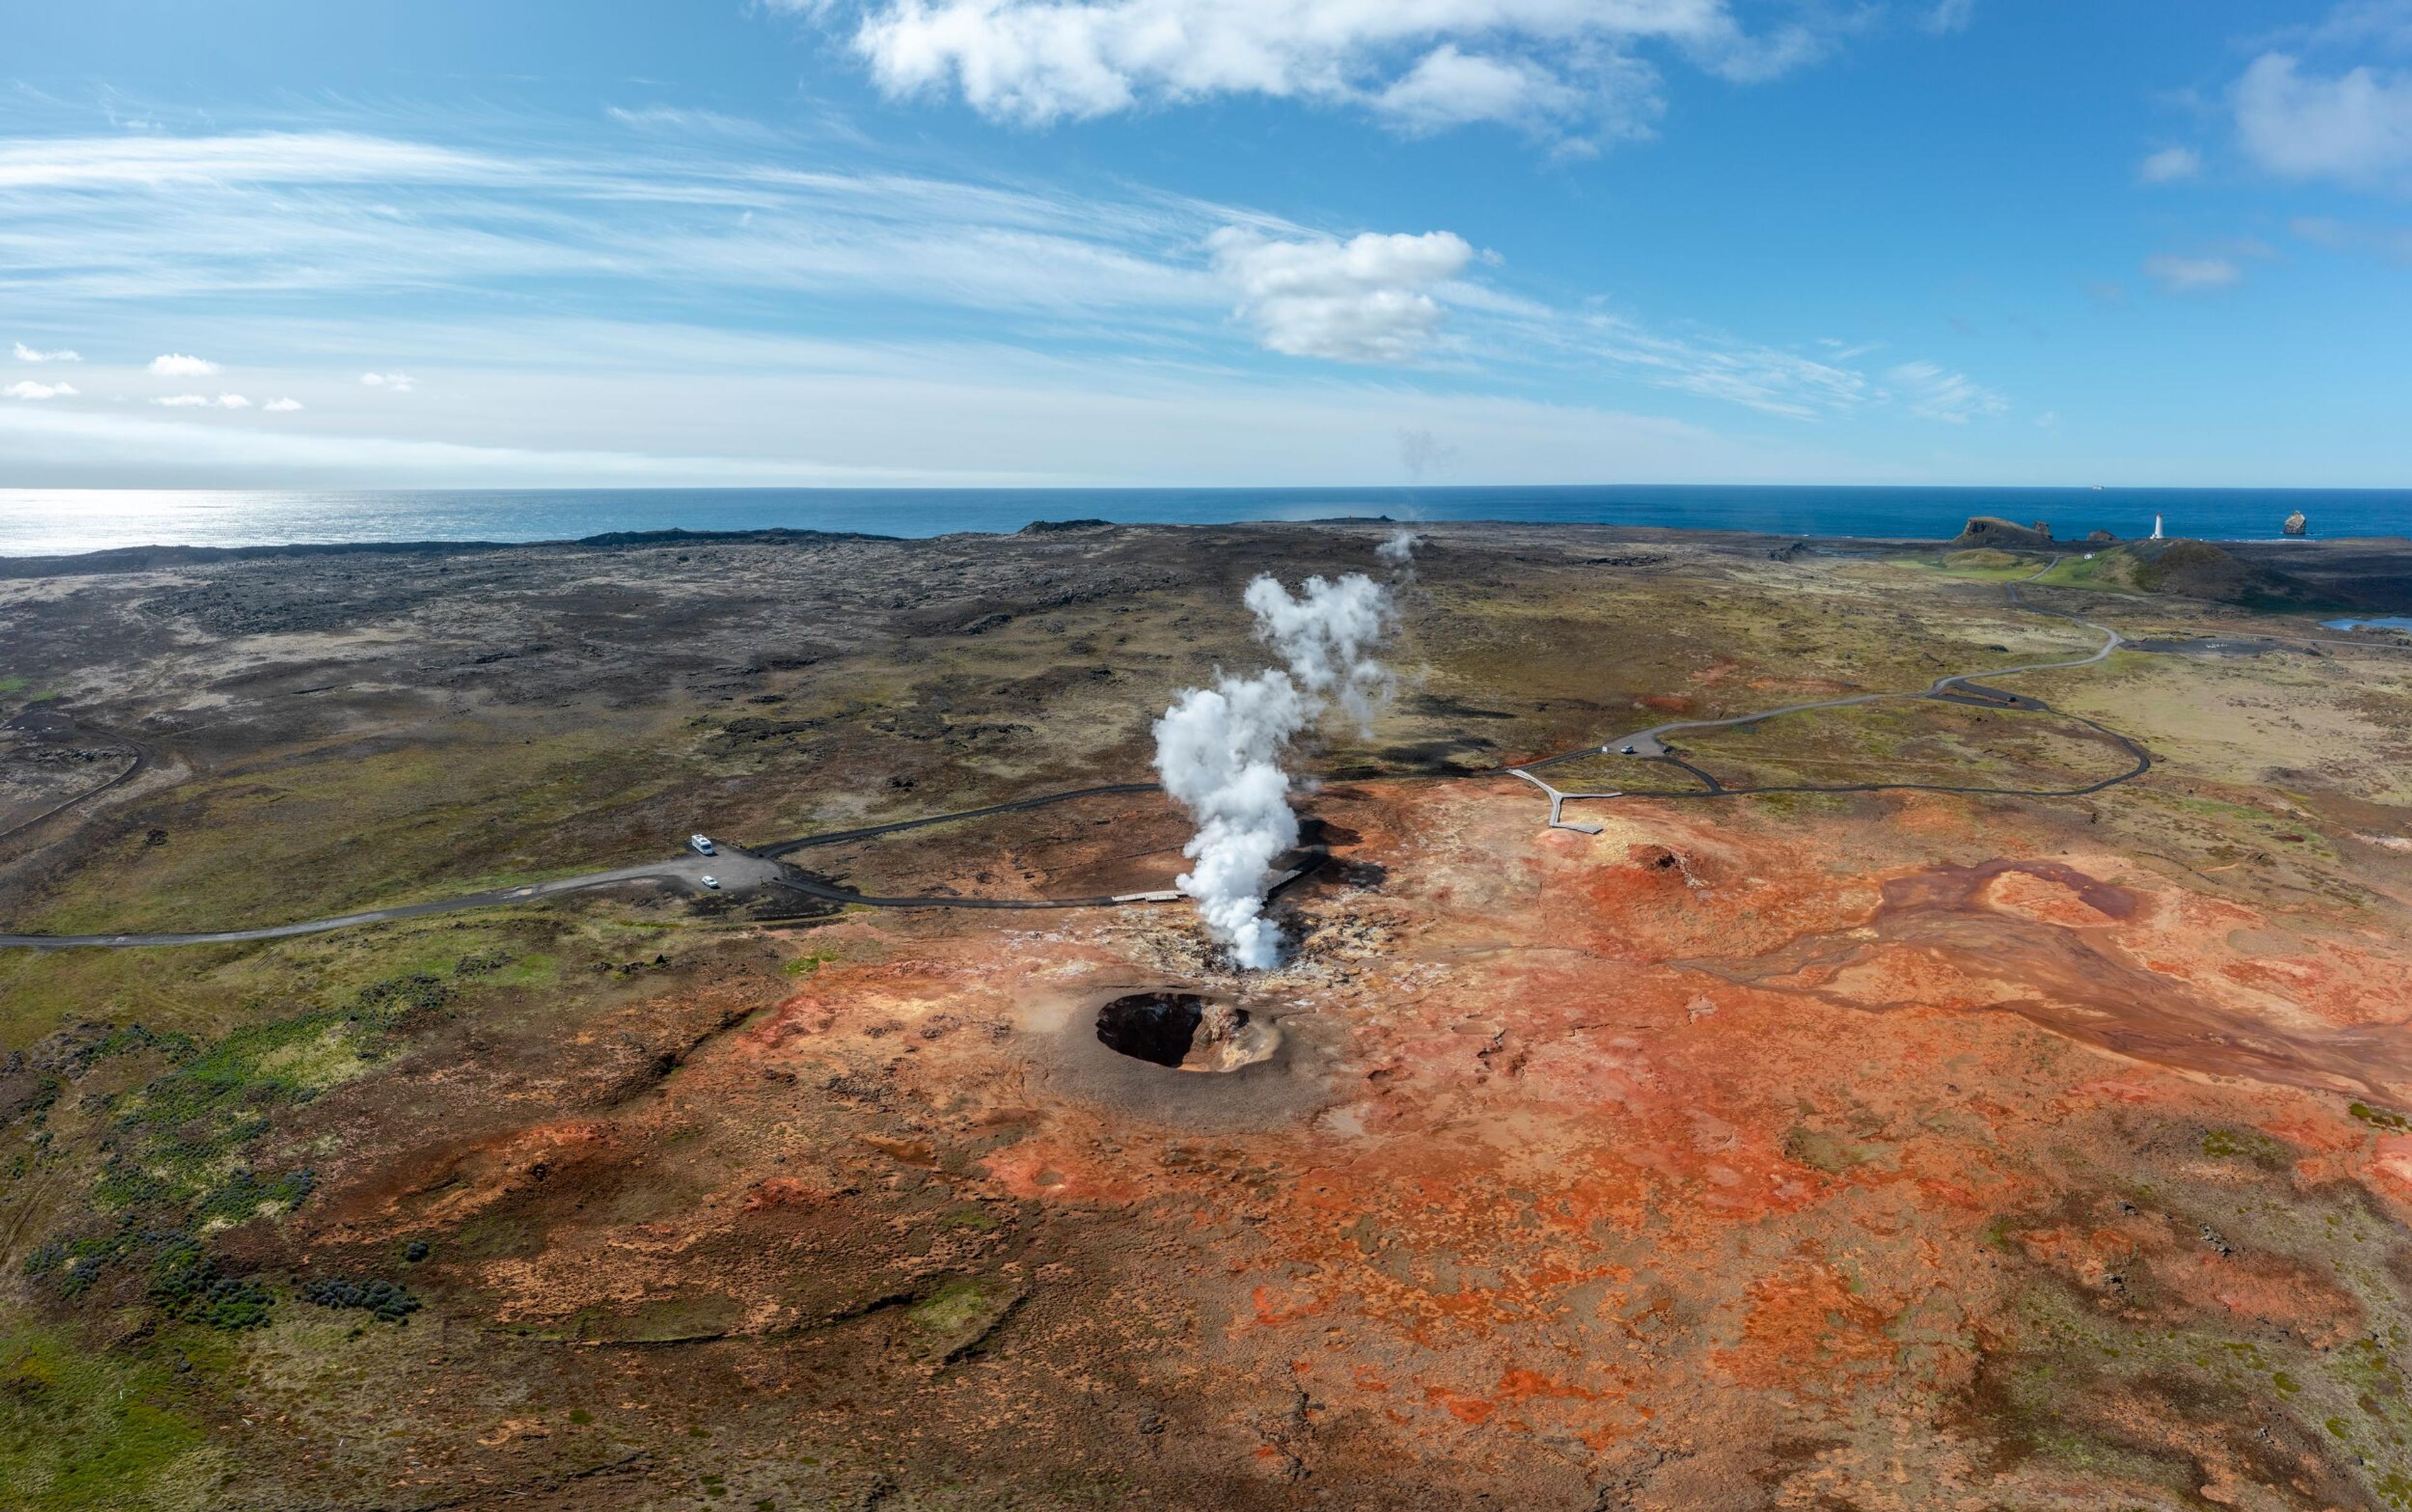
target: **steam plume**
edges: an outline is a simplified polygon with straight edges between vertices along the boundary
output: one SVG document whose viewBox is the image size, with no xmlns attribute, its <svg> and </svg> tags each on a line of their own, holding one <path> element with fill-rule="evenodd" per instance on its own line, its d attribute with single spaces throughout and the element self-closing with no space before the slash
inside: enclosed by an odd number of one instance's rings
<svg viewBox="0 0 2412 1512">
<path fill-rule="evenodd" d="M 1199 827 L 1183 852 L 1194 864 L 1175 884 L 1196 901 L 1211 936 L 1228 947 L 1242 968 L 1261 969 L 1279 964 L 1284 941 L 1277 927 L 1262 914 L 1274 859 L 1297 844 L 1300 832 L 1282 760 L 1293 738 L 1336 706 L 1365 729 L 1392 693 L 1393 675 L 1372 654 L 1394 624 L 1390 590 L 1360 573 L 1331 580 L 1311 576 L 1296 596 L 1269 575 L 1251 580 L 1243 598 L 1257 621 L 1256 632 L 1287 664 L 1246 678 L 1219 673 L 1213 687 L 1184 690 L 1155 725 L 1157 770 L 1167 792 L 1189 812 Z"/>
</svg>

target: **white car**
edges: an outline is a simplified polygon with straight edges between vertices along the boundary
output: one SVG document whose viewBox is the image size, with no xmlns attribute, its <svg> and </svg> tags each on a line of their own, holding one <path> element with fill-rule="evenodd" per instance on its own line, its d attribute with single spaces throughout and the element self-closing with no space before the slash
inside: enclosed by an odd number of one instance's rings
<svg viewBox="0 0 2412 1512">
<path fill-rule="evenodd" d="M 718 890 L 722 885 L 716 876 L 705 873 L 699 878 L 700 885 L 707 889 Z"/>
<path fill-rule="evenodd" d="M 714 844 L 708 836 L 699 832 L 691 835 L 689 843 L 691 848 L 699 855 L 710 856 L 716 854 Z"/>
</svg>

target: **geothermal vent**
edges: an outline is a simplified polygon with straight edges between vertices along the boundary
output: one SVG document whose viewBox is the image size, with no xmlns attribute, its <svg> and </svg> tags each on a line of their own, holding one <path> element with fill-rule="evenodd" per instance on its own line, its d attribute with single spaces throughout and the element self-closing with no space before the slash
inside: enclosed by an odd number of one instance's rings
<svg viewBox="0 0 2412 1512">
<path fill-rule="evenodd" d="M 1269 1059 L 1280 1043 L 1278 1029 L 1253 1021 L 1245 1009 L 1169 989 L 1119 996 L 1100 1006 L 1095 1027 L 1098 1041 L 1117 1053 L 1157 1065 L 1184 1071 L 1228 1072 Z"/>
</svg>

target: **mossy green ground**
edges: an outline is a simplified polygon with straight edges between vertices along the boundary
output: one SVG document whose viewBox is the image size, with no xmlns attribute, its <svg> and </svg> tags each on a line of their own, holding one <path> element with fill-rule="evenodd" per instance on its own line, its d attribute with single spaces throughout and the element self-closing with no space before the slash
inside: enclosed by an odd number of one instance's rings
<svg viewBox="0 0 2412 1512">
<path fill-rule="evenodd" d="M 39 1325 L 0 1314 L 0 1501 L 26 1512 L 194 1512 L 215 1505 L 214 1491 L 225 1460 L 197 1410 L 196 1386 L 226 1370 L 234 1347 L 203 1330 L 178 1329 L 140 1352 L 99 1350 L 67 1328 Z"/>
</svg>

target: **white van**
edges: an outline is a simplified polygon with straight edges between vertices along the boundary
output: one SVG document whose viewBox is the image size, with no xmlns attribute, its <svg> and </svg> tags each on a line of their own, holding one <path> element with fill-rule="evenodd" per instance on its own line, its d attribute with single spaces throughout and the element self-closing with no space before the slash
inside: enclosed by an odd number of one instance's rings
<svg viewBox="0 0 2412 1512">
<path fill-rule="evenodd" d="M 712 840 L 701 832 L 690 835 L 689 846 L 698 854 L 708 857 L 716 854 L 715 847 Z"/>
</svg>

